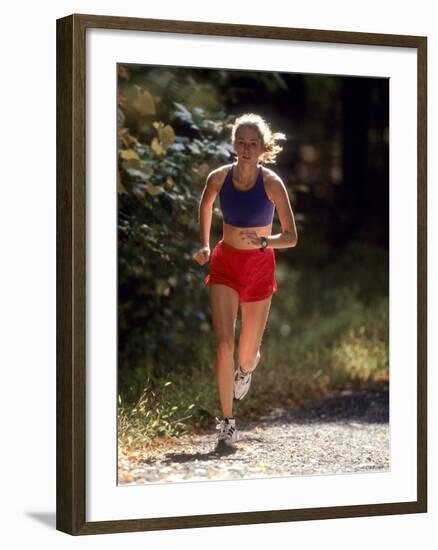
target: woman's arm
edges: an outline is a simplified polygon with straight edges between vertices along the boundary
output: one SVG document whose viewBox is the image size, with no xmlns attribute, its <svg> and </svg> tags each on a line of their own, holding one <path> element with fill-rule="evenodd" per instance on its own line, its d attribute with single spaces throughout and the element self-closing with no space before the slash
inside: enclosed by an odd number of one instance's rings
<svg viewBox="0 0 438 550">
<path fill-rule="evenodd" d="M 201 195 L 198 212 L 198 221 L 200 228 L 200 237 L 201 247 L 194 255 L 195 259 L 201 266 L 209 261 L 210 251 L 210 244 L 209 246 L 213 206 L 215 199 L 219 191 L 218 176 L 218 170 L 215 170 L 207 176 L 206 183 Z"/>
<path fill-rule="evenodd" d="M 217 169 L 208 175 L 206 180 L 206 184 L 202 192 L 198 212 L 198 221 L 200 228 L 200 241 L 202 247 L 209 247 L 210 234 L 212 219 L 213 204 L 218 193 L 217 180 Z"/>
<path fill-rule="evenodd" d="M 272 172 L 269 178 L 267 178 L 267 186 L 270 199 L 274 202 L 279 218 L 282 230 L 281 233 L 267 237 L 268 247 L 275 248 L 280 248 L 295 247 L 297 243 L 298 238 L 294 216 L 291 206 L 287 190 L 283 182 L 279 176 Z"/>
</svg>

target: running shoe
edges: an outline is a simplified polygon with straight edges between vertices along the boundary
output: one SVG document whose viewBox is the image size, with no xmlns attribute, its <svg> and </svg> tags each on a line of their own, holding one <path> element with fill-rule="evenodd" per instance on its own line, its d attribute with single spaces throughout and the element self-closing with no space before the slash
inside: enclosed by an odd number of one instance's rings
<svg viewBox="0 0 438 550">
<path fill-rule="evenodd" d="M 249 390 L 251 384 L 252 374 L 251 372 L 243 373 L 240 368 L 239 364 L 235 372 L 234 383 L 234 400 L 241 400 L 245 397 Z"/>
<path fill-rule="evenodd" d="M 218 445 L 224 444 L 231 445 L 237 441 L 238 441 L 238 435 L 236 430 L 235 419 L 231 418 L 217 419 L 218 423 L 216 427 L 220 432 L 218 436 Z"/>
</svg>

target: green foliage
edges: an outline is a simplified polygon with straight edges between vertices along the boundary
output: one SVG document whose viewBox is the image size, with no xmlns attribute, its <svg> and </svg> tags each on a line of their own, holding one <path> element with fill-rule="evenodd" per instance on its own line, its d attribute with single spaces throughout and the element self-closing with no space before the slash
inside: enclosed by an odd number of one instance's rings
<svg viewBox="0 0 438 550">
<path fill-rule="evenodd" d="M 175 394 L 168 396 L 169 387 L 173 385 L 171 381 L 164 382 L 157 390 L 153 389 L 150 380 L 146 380 L 139 399 L 133 404 L 126 404 L 123 397 L 119 395 L 119 427 L 121 440 L 130 443 L 130 433 L 140 433 L 141 437 L 147 440 L 158 435 L 179 435 L 185 432 L 187 427 L 187 421 L 192 419 L 195 404 L 188 401 L 186 397 L 178 399 Z"/>
<path fill-rule="evenodd" d="M 147 457 L 147 452 L 153 445 L 156 439 L 162 437 L 176 437 L 188 433 L 198 426 L 209 423 L 213 420 L 210 410 L 214 410 L 213 400 L 217 398 L 212 391 L 211 380 L 211 372 L 205 368 L 195 377 L 185 374 L 173 377 L 173 381 L 163 379 L 159 381 L 148 378 L 141 380 L 141 389 L 139 395 L 134 401 L 129 399 L 135 394 L 131 391 L 119 395 L 118 418 L 118 428 L 119 458 L 133 455 Z"/>
<path fill-rule="evenodd" d="M 174 369 L 174 357 L 182 361 L 193 356 L 192 343 L 187 334 L 199 335 L 201 339 L 211 331 L 205 312 L 206 292 L 202 280 L 207 271 L 192 260 L 192 255 L 199 245 L 198 208 L 200 195 L 208 172 L 217 166 L 230 160 L 229 122 L 221 112 L 208 112 L 200 107 L 190 108 L 180 102 L 154 95 L 144 86 L 131 81 L 132 75 L 128 69 L 119 66 L 119 146 L 118 153 L 119 181 L 118 227 L 119 329 L 119 365 L 123 373 L 140 365 L 151 377 L 166 375 L 166 368 Z M 184 87 L 190 86 L 194 95 L 201 87 L 191 77 Z M 132 127 L 126 127 L 127 121 L 132 121 Z"/>
</svg>

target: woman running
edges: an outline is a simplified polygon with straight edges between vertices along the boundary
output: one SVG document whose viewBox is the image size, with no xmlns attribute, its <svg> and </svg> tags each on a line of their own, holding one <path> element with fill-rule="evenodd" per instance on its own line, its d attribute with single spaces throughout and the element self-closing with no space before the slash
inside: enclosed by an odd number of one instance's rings
<svg viewBox="0 0 438 550">
<path fill-rule="evenodd" d="M 212 250 L 209 273 L 203 281 L 208 285 L 213 327 L 217 344 L 215 375 L 223 417 L 218 424 L 219 433 L 218 444 L 232 445 L 238 438 L 233 411 L 233 399 L 240 400 L 244 398 L 250 387 L 252 375 L 261 358 L 260 347 L 267 320 L 273 293 L 277 291 L 275 275 L 275 248 L 293 247 L 298 243 L 294 217 L 285 185 L 279 176 L 261 164 L 274 163 L 277 155 L 282 149 L 276 142 L 286 137 L 281 133 L 272 133 L 268 123 L 258 115 L 250 113 L 236 119 L 232 129 L 232 145 L 238 161 L 219 167 L 208 174 L 199 205 L 199 216 L 201 247 L 193 257 L 202 266 L 210 260 L 210 234 L 213 204 L 218 194 L 223 217 L 223 237 Z M 234 370 L 234 352 L 235 326 L 240 303 L 241 310 L 241 331 L 239 339 L 237 368 Z M 279 234 L 271 235 L 274 207 L 277 211 L 282 230 Z"/>
</svg>

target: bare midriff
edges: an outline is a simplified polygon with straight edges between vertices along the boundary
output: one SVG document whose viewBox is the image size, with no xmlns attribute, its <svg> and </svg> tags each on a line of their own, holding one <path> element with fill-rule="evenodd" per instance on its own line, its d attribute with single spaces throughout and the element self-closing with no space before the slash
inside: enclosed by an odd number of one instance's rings
<svg viewBox="0 0 438 550">
<path fill-rule="evenodd" d="M 248 231 L 255 232 L 259 238 L 263 236 L 267 237 L 272 234 L 272 223 L 266 226 L 260 227 L 238 227 L 223 223 L 223 241 L 231 246 L 235 248 L 246 249 L 256 249 L 260 247 L 257 245 L 250 244 L 246 238 L 240 234 L 243 231 Z"/>
</svg>

